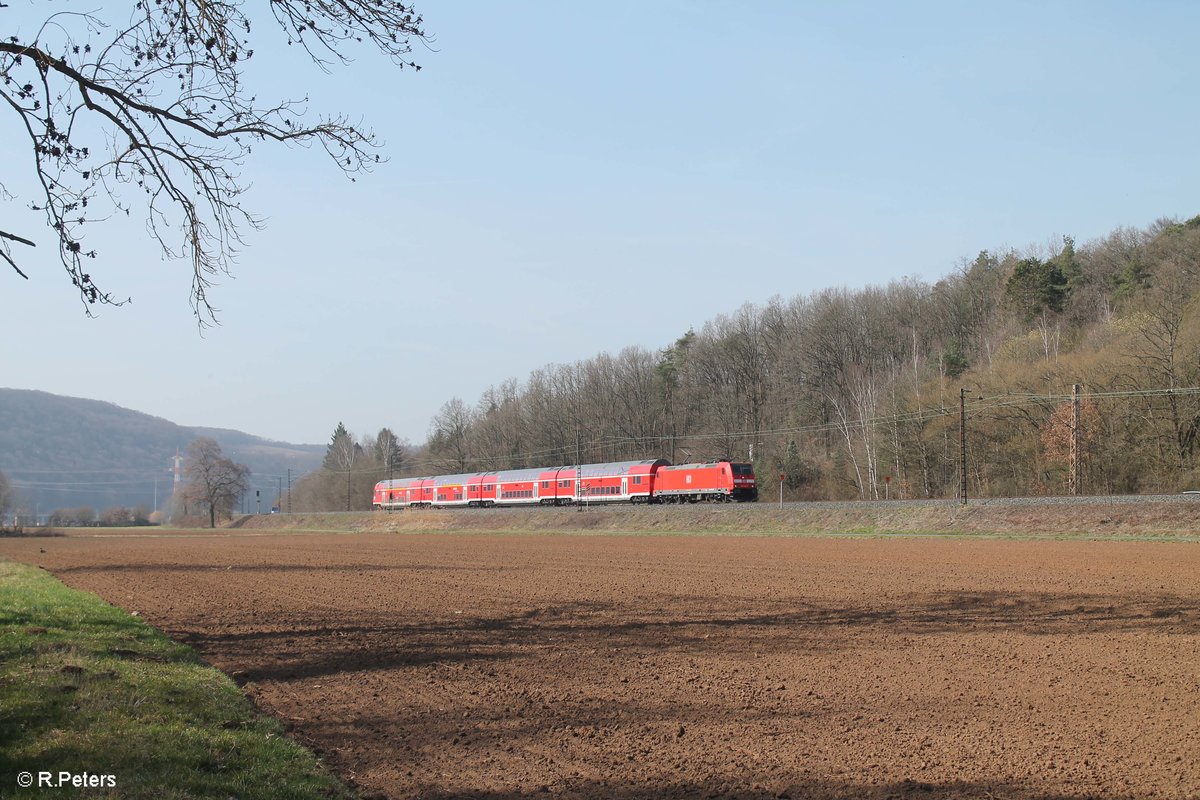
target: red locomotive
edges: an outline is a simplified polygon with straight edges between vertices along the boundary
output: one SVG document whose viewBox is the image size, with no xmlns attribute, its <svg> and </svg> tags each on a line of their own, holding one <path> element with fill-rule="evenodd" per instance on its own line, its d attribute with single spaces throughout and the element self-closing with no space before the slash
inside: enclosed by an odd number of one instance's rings
<svg viewBox="0 0 1200 800">
<path fill-rule="evenodd" d="M 664 466 L 657 470 L 654 493 L 658 501 L 670 503 L 708 501 L 757 501 L 758 493 L 752 464 L 723 461 L 717 462 Z"/>
<path fill-rule="evenodd" d="M 538 505 L 565 505 L 577 503 L 636 503 L 730 501 L 755 501 L 758 496 L 752 464 L 725 461 L 671 466 L 667 460 L 657 459 L 574 466 L 548 467 L 399 479 L 377 482 L 374 491 L 374 508 L 387 510 L 410 507 L 480 507 Z"/>
</svg>

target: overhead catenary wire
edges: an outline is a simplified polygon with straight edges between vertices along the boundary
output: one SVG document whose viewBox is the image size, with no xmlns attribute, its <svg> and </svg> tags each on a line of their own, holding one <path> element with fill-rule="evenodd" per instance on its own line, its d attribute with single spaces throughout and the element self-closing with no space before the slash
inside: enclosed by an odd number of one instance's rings
<svg viewBox="0 0 1200 800">
<path fill-rule="evenodd" d="M 606 451 L 634 444 L 646 451 L 681 444 L 697 446 L 753 438 L 758 441 L 831 432 L 860 432 L 874 427 L 919 424 L 957 415 L 957 405 L 935 405 L 896 413 L 882 413 L 866 418 L 846 416 L 840 420 L 770 428 L 664 434 L 608 436 L 585 439 L 580 445 L 581 451 L 597 459 Z M 127 467 L 76 469 L 65 468 L 10 469 L 11 482 L 16 489 L 67 493 L 109 494 L 117 488 L 143 485 L 162 474 L 158 469 Z M 966 413 L 972 416 L 1009 409 L 1070 403 L 1073 396 L 1069 393 L 1027 391 L 977 396 L 966 403 Z M 498 455 L 476 456 L 463 460 L 475 471 L 489 471 L 505 468 L 517 461 L 527 464 L 558 457 L 565 463 L 574 459 L 573 447 L 565 444 L 508 452 Z M 1200 386 L 1080 391 L 1080 400 L 1108 400 L 1151 399 L 1200 396 Z M 429 453 L 403 462 L 403 472 L 443 472 L 447 461 Z M 251 473 L 248 490 L 263 489 L 275 493 L 284 473 Z M 374 463 L 365 463 L 348 470 L 351 475 L 380 475 L 387 467 Z M 38 476 L 110 476 L 110 480 L 37 480 Z M 290 474 L 292 485 L 325 471 L 318 468 L 302 475 Z M 331 470 L 339 475 L 347 470 Z M 111 479 L 119 474 L 128 477 Z"/>
<path fill-rule="evenodd" d="M 878 426 L 927 422 L 936 419 L 957 416 L 957 403 L 953 406 L 937 405 L 901 413 L 881 414 L 866 418 L 847 418 L 843 421 L 824 422 L 756 430 L 751 429 L 666 435 L 610 436 L 588 440 L 583 446 L 586 451 L 593 452 L 633 443 L 668 445 L 671 441 L 698 443 L 753 438 L 763 439 L 802 434 L 815 434 L 847 430 L 858 431 Z M 973 415 L 1000 409 L 1042 404 L 1072 402 L 1071 393 L 1047 393 L 1023 392 L 978 396 L 966 403 L 966 414 Z M 1200 386 L 1130 390 L 1086 391 L 1079 394 L 1080 399 L 1118 399 L 1200 395 Z M 510 452 L 496 456 L 476 456 L 464 461 L 476 467 L 486 467 L 509 463 L 517 459 L 529 462 L 540 457 L 566 453 L 570 449 L 565 445 L 528 451 Z M 446 460 L 427 455 L 408 462 L 409 470 L 418 464 L 435 470 L 445 465 Z M 361 472 L 377 471 L 379 468 L 366 468 Z"/>
</svg>

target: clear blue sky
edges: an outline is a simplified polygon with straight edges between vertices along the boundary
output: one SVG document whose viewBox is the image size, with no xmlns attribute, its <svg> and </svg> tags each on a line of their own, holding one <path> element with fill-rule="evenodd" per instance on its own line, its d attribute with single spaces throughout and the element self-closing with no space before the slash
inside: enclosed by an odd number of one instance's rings
<svg viewBox="0 0 1200 800">
<path fill-rule="evenodd" d="M 247 206 L 267 217 L 267 230 L 250 234 L 235 274 L 212 293 L 223 325 L 199 337 L 188 307 L 189 265 L 164 261 L 139 230 L 96 235 L 103 285 L 134 303 L 87 320 L 44 235 L 28 283 L 0 268 L 1 385 L 105 400 L 185 424 L 227 427 L 290 442 L 326 442 L 339 420 L 358 435 L 387 426 L 419 443 L 441 403 L 455 395 L 473 403 L 484 388 L 551 362 L 572 361 L 635 344 L 654 349 L 742 304 L 839 285 L 860 286 L 912 275 L 934 281 L 983 248 L 1042 246 L 1068 233 L 1082 243 L 1122 226 L 1200 214 L 1200 161 L 1197 157 L 1200 4 L 1189 2 L 965 3 L 417 2 L 437 43 L 414 54 L 424 70 L 397 72 L 366 52 L 354 64 L 325 77 L 263 24 L 252 71 L 262 97 L 310 95 L 313 110 L 358 114 L 386 140 L 389 163 L 353 185 L 311 151 L 260 147 L 246 168 Z M 0 158 L 10 192 L 29 158 L 7 144 Z M 4 205 L 6 227 L 35 231 L 37 218 L 18 202 Z M 0 22 L 29 15 L 29 3 L 12 0 Z M 11 120 L 2 117 L 5 141 L 21 142 Z"/>
</svg>

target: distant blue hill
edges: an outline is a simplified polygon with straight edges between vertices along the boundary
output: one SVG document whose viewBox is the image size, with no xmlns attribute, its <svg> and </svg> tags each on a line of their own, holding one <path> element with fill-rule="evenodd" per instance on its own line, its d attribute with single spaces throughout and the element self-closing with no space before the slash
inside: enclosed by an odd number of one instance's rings
<svg viewBox="0 0 1200 800">
<path fill-rule="evenodd" d="M 247 510 L 256 510 L 253 488 L 261 492 L 262 511 L 269 511 L 281 483 L 286 488 L 289 467 L 294 477 L 320 467 L 327 446 L 281 443 L 232 430 L 181 426 L 167 420 L 95 400 L 67 397 L 36 391 L 0 388 L 0 467 L 18 493 L 22 510 L 44 514 L 54 509 L 90 506 L 98 511 L 117 506 L 151 508 L 164 506 L 172 491 L 172 462 L 177 450 L 183 455 L 189 443 L 202 435 L 216 439 L 227 456 L 250 467 L 252 488 L 247 501 Z"/>
</svg>

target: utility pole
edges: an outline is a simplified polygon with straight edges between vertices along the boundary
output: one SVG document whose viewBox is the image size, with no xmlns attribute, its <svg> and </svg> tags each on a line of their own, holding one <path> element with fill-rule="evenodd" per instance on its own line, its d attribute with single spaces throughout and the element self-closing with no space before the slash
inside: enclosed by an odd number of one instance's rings
<svg viewBox="0 0 1200 800">
<path fill-rule="evenodd" d="M 182 502 L 183 507 L 182 510 L 184 516 L 187 516 L 187 504 L 186 497 L 181 493 L 182 483 L 182 474 L 181 465 L 182 459 L 178 447 L 173 460 L 173 468 L 166 470 L 173 473 L 173 480 L 171 502 L 171 508 L 172 514 L 176 513 L 179 509 L 175 504 Z M 156 481 L 156 511 L 157 509 L 157 479 Z"/>
<path fill-rule="evenodd" d="M 1079 468 L 1080 452 L 1080 394 L 1081 386 L 1077 383 L 1072 386 L 1072 418 L 1070 436 L 1070 460 L 1068 482 L 1068 491 L 1070 495 L 1080 495 L 1080 472 Z"/>
<path fill-rule="evenodd" d="M 292 470 L 288 467 L 287 474 L 287 513 L 291 514 L 292 511 L 291 500 Z"/>
<path fill-rule="evenodd" d="M 963 506 L 967 504 L 967 470 L 966 447 L 966 426 L 965 399 L 966 387 L 961 387 L 960 392 L 960 408 L 959 455 L 960 483 L 959 488 L 960 502 Z"/>
<path fill-rule="evenodd" d="M 577 420 L 576 443 L 576 478 L 575 482 L 577 511 L 583 511 L 582 478 L 581 445 L 581 441 Z"/>
</svg>

